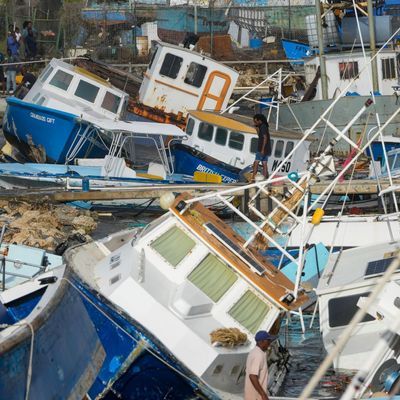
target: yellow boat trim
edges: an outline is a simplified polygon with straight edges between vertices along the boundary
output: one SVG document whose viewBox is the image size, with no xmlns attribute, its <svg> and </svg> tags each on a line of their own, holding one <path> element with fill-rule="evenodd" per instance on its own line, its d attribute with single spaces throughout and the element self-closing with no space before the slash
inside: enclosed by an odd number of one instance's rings
<svg viewBox="0 0 400 400">
<path fill-rule="evenodd" d="M 100 83 L 109 87 L 111 87 L 111 83 L 102 78 L 95 74 L 90 72 L 83 68 L 76 66 L 74 68 L 75 72 L 88 77 Z"/>
<path fill-rule="evenodd" d="M 241 122 L 225 117 L 223 114 L 213 113 L 206 111 L 190 111 L 190 115 L 199 120 L 204 122 L 224 128 L 234 131 L 243 132 L 241 133 L 257 134 L 256 130 L 253 126 L 245 124 Z M 250 122 L 252 120 L 249 118 Z"/>
<path fill-rule="evenodd" d="M 195 171 L 193 177 L 194 181 L 197 182 L 211 183 L 215 183 L 219 184 L 222 183 L 222 178 L 220 175 L 203 172 L 199 171 Z"/>
<path fill-rule="evenodd" d="M 148 179 L 159 180 L 163 180 L 165 179 L 161 176 L 153 175 L 154 174 L 142 173 L 136 173 L 137 177 Z"/>
</svg>

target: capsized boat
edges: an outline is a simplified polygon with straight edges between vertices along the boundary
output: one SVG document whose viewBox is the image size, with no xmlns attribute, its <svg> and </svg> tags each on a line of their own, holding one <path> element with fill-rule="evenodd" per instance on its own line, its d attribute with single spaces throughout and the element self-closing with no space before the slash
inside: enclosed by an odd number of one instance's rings
<svg viewBox="0 0 400 400">
<path fill-rule="evenodd" d="M 236 114 L 205 111 L 190 111 L 185 131 L 189 138 L 183 143 L 176 143 L 172 146 L 172 150 L 176 171 L 191 175 L 197 171 L 212 173 L 216 173 L 222 176 L 222 181 L 226 183 L 234 182 L 244 178 L 240 172 L 253 164 L 257 150 L 258 140 L 257 132 L 253 125 L 252 118 Z M 271 129 L 271 146 L 272 152 L 268 162 L 270 171 L 277 171 L 281 174 L 304 171 L 310 159 L 309 147 L 313 140 L 309 138 L 301 143 L 289 159 L 284 158 L 291 152 L 303 137 L 301 133 L 286 131 L 278 131 Z"/>
<path fill-rule="evenodd" d="M 127 400 L 140 398 L 153 399 L 165 398 L 192 399 L 198 396 L 217 400 L 216 394 L 174 358 L 162 344 L 139 324 L 103 297 L 90 291 L 65 265 L 60 265 L 62 258 L 37 248 L 13 244 L 4 244 L 0 261 L 2 266 L 0 291 L 0 365 L 2 369 L 0 380 L 0 397 L 13 399 L 28 398 L 52 399 L 56 394 L 66 398 L 82 398 L 86 395 L 93 399 L 107 398 L 116 395 Z M 34 336 L 29 336 L 32 328 Z M 20 383 L 26 381 L 26 387 Z"/>
<path fill-rule="evenodd" d="M 71 398 L 83 398 L 97 375 L 103 362 L 105 354 L 96 331 L 77 291 L 67 283 L 68 275 L 63 265 L 26 282 L 12 287 L 0 293 L 0 397 L 4 399 L 17 400 L 24 398 L 38 399 Z M 2 256 L 2 288 L 6 284 L 5 279 L 16 275 L 5 269 L 5 264 L 13 262 Z M 76 324 L 79 320 L 79 330 Z"/>
<path fill-rule="evenodd" d="M 197 377 L 206 383 L 221 397 L 232 398 L 243 396 L 244 370 L 248 353 L 254 345 L 254 334 L 261 328 L 277 334 L 283 316 L 288 312 L 296 311 L 308 299 L 303 290 L 294 293 L 294 285 L 278 270 L 259 254 L 254 246 L 249 245 L 227 225 L 199 202 L 187 195 L 182 195 L 175 200 L 168 213 L 141 229 L 124 231 L 67 251 L 66 258 L 68 264 L 93 295 L 100 294 L 122 310 L 160 340 L 169 351 Z M 285 375 L 288 353 L 280 349 L 278 342 L 274 342 L 269 355 L 269 389 L 271 393 L 276 393 Z"/>
</svg>

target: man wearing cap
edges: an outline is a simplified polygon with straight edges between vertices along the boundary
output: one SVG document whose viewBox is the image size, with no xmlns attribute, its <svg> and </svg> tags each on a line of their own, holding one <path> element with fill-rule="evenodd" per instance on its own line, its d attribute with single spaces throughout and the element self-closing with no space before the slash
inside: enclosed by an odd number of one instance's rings
<svg viewBox="0 0 400 400">
<path fill-rule="evenodd" d="M 246 364 L 246 372 L 244 396 L 244 400 L 268 400 L 267 390 L 268 376 L 268 367 L 265 353 L 273 340 L 276 339 L 276 336 L 271 335 L 266 331 L 258 331 L 255 336 L 256 345 L 254 349 L 249 352 Z"/>
</svg>

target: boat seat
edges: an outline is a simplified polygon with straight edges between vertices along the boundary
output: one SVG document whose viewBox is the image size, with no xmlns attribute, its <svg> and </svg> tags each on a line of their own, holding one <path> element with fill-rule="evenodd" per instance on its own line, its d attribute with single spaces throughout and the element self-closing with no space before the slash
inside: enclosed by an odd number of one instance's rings
<svg viewBox="0 0 400 400">
<path fill-rule="evenodd" d="M 158 163 L 150 162 L 149 165 L 147 173 L 148 175 L 153 176 L 159 177 L 159 179 L 161 179 L 165 180 L 167 176 L 165 169 L 163 165 Z"/>
<path fill-rule="evenodd" d="M 111 155 L 106 155 L 105 158 L 104 163 L 101 168 L 101 176 L 107 177 L 130 178 L 136 178 L 136 172 L 127 166 L 124 158 L 109 156 Z"/>
<path fill-rule="evenodd" d="M 178 286 L 172 299 L 170 306 L 173 310 L 183 318 L 188 318 L 195 317 L 199 315 L 209 314 L 213 306 L 213 303 L 207 295 L 206 295 L 198 288 L 189 281 L 186 281 Z"/>
</svg>

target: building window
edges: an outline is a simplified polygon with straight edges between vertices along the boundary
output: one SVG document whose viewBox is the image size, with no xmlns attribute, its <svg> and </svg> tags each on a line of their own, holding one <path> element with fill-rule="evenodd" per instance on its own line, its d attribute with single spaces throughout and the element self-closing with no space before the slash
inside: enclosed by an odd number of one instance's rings
<svg viewBox="0 0 400 400">
<path fill-rule="evenodd" d="M 282 157 L 284 145 L 284 141 L 282 140 L 278 140 L 276 144 L 274 156 L 277 158 L 278 158 Z"/>
<path fill-rule="evenodd" d="M 339 67 L 340 79 L 343 80 L 349 80 L 354 78 L 358 76 L 358 62 L 341 62 L 340 64 L 339 62 Z"/>
<path fill-rule="evenodd" d="M 50 82 L 50 85 L 54 86 L 65 91 L 69 89 L 68 88 L 73 78 L 73 75 L 69 74 L 64 71 L 60 70 L 58 70 L 53 77 Z"/>
<path fill-rule="evenodd" d="M 217 128 L 216 133 L 215 139 L 215 143 L 220 145 L 225 146 L 227 141 L 227 137 L 228 133 L 226 129 L 222 128 Z"/>
<path fill-rule="evenodd" d="M 192 135 L 195 123 L 194 119 L 190 118 L 189 119 L 186 126 L 185 133 L 190 136 L 191 135 Z"/>
<path fill-rule="evenodd" d="M 119 104 L 120 104 L 121 99 L 122 98 L 112 93 L 107 91 L 105 96 L 104 97 L 101 107 L 104 109 L 109 111 L 113 113 L 117 113 Z"/>
<path fill-rule="evenodd" d="M 368 292 L 364 293 L 332 299 L 328 301 L 329 319 L 329 326 L 333 328 L 334 327 L 347 326 L 355 314 L 358 310 L 357 303 L 360 297 L 366 297 L 370 294 Z M 371 315 L 366 314 L 361 322 L 373 321 L 374 319 Z"/>
<path fill-rule="evenodd" d="M 211 141 L 212 140 L 214 127 L 213 125 L 202 122 L 199 126 L 199 130 L 198 137 L 203 140 L 207 141 Z"/>
<path fill-rule="evenodd" d="M 256 294 L 249 290 L 247 290 L 243 296 L 234 305 L 229 311 L 229 315 L 235 319 L 239 323 L 248 330 L 253 333 L 256 333 L 268 313 L 270 307 L 260 298 Z"/>
<path fill-rule="evenodd" d="M 381 60 L 382 70 L 382 75 L 383 79 L 396 79 L 395 63 L 395 59 L 393 58 L 387 58 Z"/>
<path fill-rule="evenodd" d="M 169 53 L 167 53 L 165 57 L 162 65 L 160 71 L 160 75 L 166 76 L 175 79 L 178 75 L 183 60 L 182 58 Z"/>
<path fill-rule="evenodd" d="M 240 133 L 236 132 L 231 132 L 229 139 L 229 147 L 236 150 L 242 150 L 243 148 L 244 139 L 244 135 Z"/>
<path fill-rule="evenodd" d="M 207 69 L 208 68 L 204 66 L 193 62 L 192 61 L 188 69 L 184 82 L 188 84 L 199 88 L 202 85 Z"/>
<path fill-rule="evenodd" d="M 75 96 L 79 97 L 89 102 L 94 103 L 94 102 L 100 88 L 87 82 L 83 80 L 82 79 L 79 83 L 77 88 L 75 92 Z"/>
<path fill-rule="evenodd" d="M 150 246 L 156 251 L 170 264 L 175 267 L 186 257 L 193 248 L 195 244 L 194 240 L 189 237 L 186 233 L 176 226 L 174 226 L 151 243 Z"/>
<path fill-rule="evenodd" d="M 188 275 L 188 280 L 191 282 L 206 294 L 209 298 L 215 302 L 218 302 L 219 300 L 237 280 L 237 276 L 232 270 L 212 254 L 208 254 L 194 270 Z"/>
<path fill-rule="evenodd" d="M 286 145 L 284 157 L 285 156 L 286 158 L 293 149 L 294 147 L 294 142 L 288 141 Z"/>
</svg>

